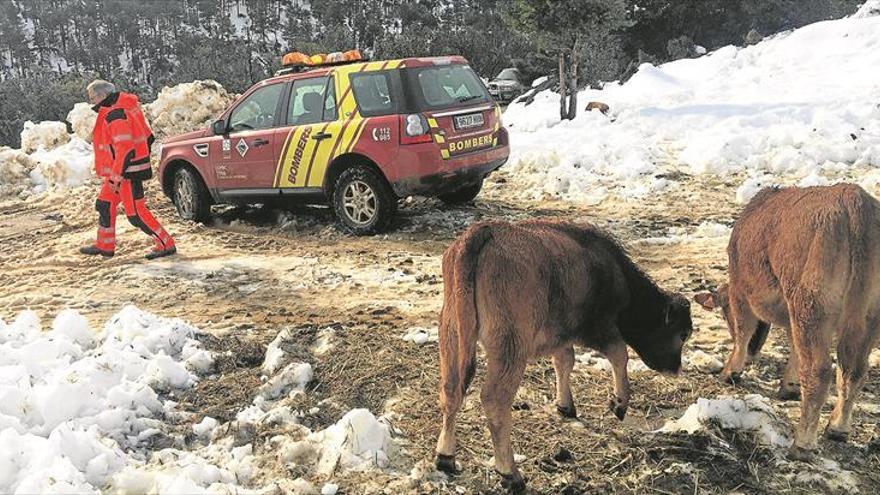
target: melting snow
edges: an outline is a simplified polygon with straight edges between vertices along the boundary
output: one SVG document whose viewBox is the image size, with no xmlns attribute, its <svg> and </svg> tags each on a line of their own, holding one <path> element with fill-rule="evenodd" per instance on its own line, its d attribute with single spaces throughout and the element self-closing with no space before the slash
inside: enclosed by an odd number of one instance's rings
<svg viewBox="0 0 880 495">
<path fill-rule="evenodd" d="M 792 442 L 784 432 L 787 426 L 778 416 L 768 398 L 759 395 L 750 394 L 740 398 L 723 397 L 718 399 L 711 399 L 699 398 L 696 403 L 689 406 L 681 418 L 667 422 L 658 432 L 684 432 L 691 434 L 700 431 L 705 431 L 709 425 L 716 424 L 724 429 L 733 429 L 755 431 L 764 442 L 771 445 L 782 447 L 788 447 Z"/>
</svg>

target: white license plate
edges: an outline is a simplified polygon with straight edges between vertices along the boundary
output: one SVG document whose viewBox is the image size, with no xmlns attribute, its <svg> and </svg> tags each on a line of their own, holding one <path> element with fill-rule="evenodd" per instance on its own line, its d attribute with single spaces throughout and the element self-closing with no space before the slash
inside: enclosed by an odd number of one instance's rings
<svg viewBox="0 0 880 495">
<path fill-rule="evenodd" d="M 454 119 L 455 127 L 457 130 L 470 128 L 479 127 L 484 125 L 484 117 L 482 113 L 475 113 L 473 114 L 469 114 L 457 116 Z"/>
</svg>

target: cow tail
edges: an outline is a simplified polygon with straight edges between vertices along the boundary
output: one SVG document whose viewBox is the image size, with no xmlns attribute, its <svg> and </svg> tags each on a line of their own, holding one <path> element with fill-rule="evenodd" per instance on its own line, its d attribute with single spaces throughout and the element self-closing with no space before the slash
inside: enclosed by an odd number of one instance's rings
<svg viewBox="0 0 880 495">
<path fill-rule="evenodd" d="M 443 264 L 444 288 L 444 304 L 439 332 L 442 374 L 448 375 L 443 380 L 448 388 L 462 394 L 466 393 L 475 373 L 476 348 L 479 334 L 476 300 L 476 268 L 481 250 L 491 238 L 491 225 L 483 224 L 471 229 L 448 249 L 444 256 Z"/>
</svg>

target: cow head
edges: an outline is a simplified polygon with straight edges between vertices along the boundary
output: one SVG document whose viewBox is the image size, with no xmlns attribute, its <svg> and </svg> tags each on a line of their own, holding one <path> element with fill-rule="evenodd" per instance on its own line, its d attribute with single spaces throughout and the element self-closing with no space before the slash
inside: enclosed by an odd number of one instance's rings
<svg viewBox="0 0 880 495">
<path fill-rule="evenodd" d="M 648 367 L 657 371 L 676 374 L 681 371 L 681 357 L 683 346 L 693 331 L 690 309 L 690 305 L 687 299 L 679 295 L 671 296 L 665 305 L 659 327 L 652 331 L 640 336 L 632 346 Z"/>
</svg>

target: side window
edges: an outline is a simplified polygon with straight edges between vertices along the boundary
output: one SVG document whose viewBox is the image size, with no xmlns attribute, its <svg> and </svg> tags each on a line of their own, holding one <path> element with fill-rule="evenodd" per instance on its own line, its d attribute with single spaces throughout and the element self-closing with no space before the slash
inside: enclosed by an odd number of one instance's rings
<svg viewBox="0 0 880 495">
<path fill-rule="evenodd" d="M 359 108 L 361 115 L 369 117 L 374 116 L 387 115 L 395 113 L 395 107 L 390 86 L 389 77 L 387 72 L 376 72 L 372 73 L 356 73 L 350 75 L 352 89 Z"/>
<path fill-rule="evenodd" d="M 337 118 L 333 79 L 321 77 L 297 80 L 293 83 L 288 107 L 287 120 L 288 125 L 304 125 L 333 120 Z"/>
<path fill-rule="evenodd" d="M 252 93 L 234 109 L 230 116 L 230 131 L 237 131 L 273 128 L 275 124 L 276 112 L 284 84 L 274 84 L 257 89 Z"/>
</svg>

